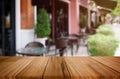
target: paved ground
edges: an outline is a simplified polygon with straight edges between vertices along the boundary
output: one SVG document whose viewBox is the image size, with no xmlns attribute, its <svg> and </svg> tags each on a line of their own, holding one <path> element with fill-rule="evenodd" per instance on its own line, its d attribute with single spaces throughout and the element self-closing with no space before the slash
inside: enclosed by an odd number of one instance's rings
<svg viewBox="0 0 120 79">
<path fill-rule="evenodd" d="M 76 51 L 76 47 L 74 45 L 74 49 L 73 53 L 74 51 L 73 56 L 88 56 L 88 54 L 87 47 L 83 46 L 80 46 L 77 52 Z M 55 46 L 52 46 L 50 49 L 49 53 L 47 54 L 48 56 L 56 54 L 55 53 Z M 64 56 L 72 56 L 71 51 L 70 47 L 69 49 L 68 47 L 65 52 Z M 57 52 L 59 52 L 58 50 Z M 58 54 L 57 56 L 59 56 Z"/>
<path fill-rule="evenodd" d="M 113 28 L 115 33 L 115 37 L 119 40 L 120 40 L 120 24 L 113 24 Z M 115 53 L 115 56 L 120 56 L 120 42 L 119 45 Z"/>
</svg>

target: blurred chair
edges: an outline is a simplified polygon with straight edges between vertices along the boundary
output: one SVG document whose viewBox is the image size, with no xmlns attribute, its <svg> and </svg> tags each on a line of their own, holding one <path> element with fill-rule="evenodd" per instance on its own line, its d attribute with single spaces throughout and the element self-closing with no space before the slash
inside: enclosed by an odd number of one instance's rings
<svg viewBox="0 0 120 79">
<path fill-rule="evenodd" d="M 88 34 L 92 35 L 96 33 L 96 29 L 91 27 L 92 28 L 87 27 L 86 30 L 86 34 Z"/>
<path fill-rule="evenodd" d="M 52 39 L 48 40 L 50 39 L 46 40 L 46 45 L 47 53 L 51 52 L 49 51 L 54 51 L 50 49 L 52 48 L 51 47 L 55 46 L 54 45 L 54 40 Z M 53 54 L 52 55 L 53 57 Z"/>
<path fill-rule="evenodd" d="M 69 35 L 72 36 L 78 38 L 78 40 L 73 42 L 76 44 L 77 47 L 76 50 L 77 53 L 80 45 L 80 41 L 83 37 L 83 35 L 81 34 L 73 34 Z"/>
<path fill-rule="evenodd" d="M 59 51 L 60 56 L 63 56 L 64 52 L 67 47 L 68 43 L 68 40 L 64 39 L 56 39 L 55 44 L 56 50 L 55 48 L 55 53 L 57 56 L 57 48 Z"/>
<path fill-rule="evenodd" d="M 46 45 L 47 51 L 48 53 L 51 45 L 51 42 L 48 40 L 46 40 L 46 44 L 45 42 Z"/>
<path fill-rule="evenodd" d="M 19 56 L 20 55 L 25 56 L 23 55 L 28 56 L 42 56 L 46 54 L 47 52 L 46 48 L 44 48 L 44 45 L 39 42 L 31 42 L 27 44 L 26 44 L 25 48 L 18 49 L 16 52 L 18 54 L 15 54 Z"/>
<path fill-rule="evenodd" d="M 44 47 L 43 44 L 42 44 L 39 42 L 32 42 L 28 43 L 25 47 L 25 48 L 30 47 Z"/>
<path fill-rule="evenodd" d="M 42 43 L 38 42 L 32 42 L 28 43 L 25 47 L 25 48 L 36 47 L 36 48 L 39 47 L 44 48 L 44 45 Z M 45 53 L 42 53 L 44 54 L 41 54 L 42 57 Z M 42 50 L 39 52 L 44 52 Z"/>
</svg>

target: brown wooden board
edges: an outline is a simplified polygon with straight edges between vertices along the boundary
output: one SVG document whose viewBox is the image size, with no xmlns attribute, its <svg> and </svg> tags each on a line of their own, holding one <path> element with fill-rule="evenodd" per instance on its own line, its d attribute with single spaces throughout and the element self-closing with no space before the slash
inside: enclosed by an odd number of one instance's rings
<svg viewBox="0 0 120 79">
<path fill-rule="evenodd" d="M 1 56 L 0 59 L 0 79 L 120 79 L 120 57 L 39 57 L 35 56 L 27 57 L 7 57 Z"/>
</svg>

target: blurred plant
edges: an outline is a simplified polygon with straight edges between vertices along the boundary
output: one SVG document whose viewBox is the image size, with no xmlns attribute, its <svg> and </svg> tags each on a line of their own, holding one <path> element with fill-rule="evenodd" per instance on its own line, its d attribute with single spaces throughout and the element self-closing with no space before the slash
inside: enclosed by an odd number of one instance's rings
<svg viewBox="0 0 120 79">
<path fill-rule="evenodd" d="M 117 0 L 117 4 L 116 8 L 112 11 L 111 15 L 114 17 L 118 16 L 119 14 L 120 16 L 120 0 Z"/>
<path fill-rule="evenodd" d="M 91 54 L 91 56 L 113 56 L 115 52 L 115 51 L 118 46 L 119 41 L 114 37 L 114 32 L 112 28 L 111 24 L 104 24 L 98 27 L 100 28 L 97 29 L 97 33 L 95 35 L 89 36 L 88 40 L 89 50 Z"/>
<path fill-rule="evenodd" d="M 112 25 L 110 24 L 102 24 L 104 25 L 100 25 L 98 29 L 96 31 L 97 33 L 101 33 L 101 34 L 114 36 L 115 35 L 113 29 L 112 30 Z"/>
<path fill-rule="evenodd" d="M 92 36 L 91 36 L 88 38 L 89 50 L 91 54 L 91 56 L 113 56 L 117 47 L 118 47 L 118 39 L 117 41 L 114 37 L 110 36 L 106 36 L 102 34 L 97 34 Z"/>
<path fill-rule="evenodd" d="M 44 9 L 39 9 L 37 17 L 37 22 L 35 30 L 35 34 L 36 33 L 38 37 L 48 37 L 49 36 L 51 32 L 50 21 L 47 11 Z"/>
</svg>

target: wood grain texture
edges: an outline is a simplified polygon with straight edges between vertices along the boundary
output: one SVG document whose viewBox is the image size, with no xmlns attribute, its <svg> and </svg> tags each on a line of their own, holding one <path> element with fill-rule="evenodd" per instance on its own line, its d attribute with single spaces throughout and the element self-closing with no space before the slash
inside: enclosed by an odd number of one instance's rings
<svg viewBox="0 0 120 79">
<path fill-rule="evenodd" d="M 7 57 L 1 56 L 0 59 L 0 79 L 120 79 L 120 57 L 34 57 L 36 56 L 32 57 Z"/>
</svg>

